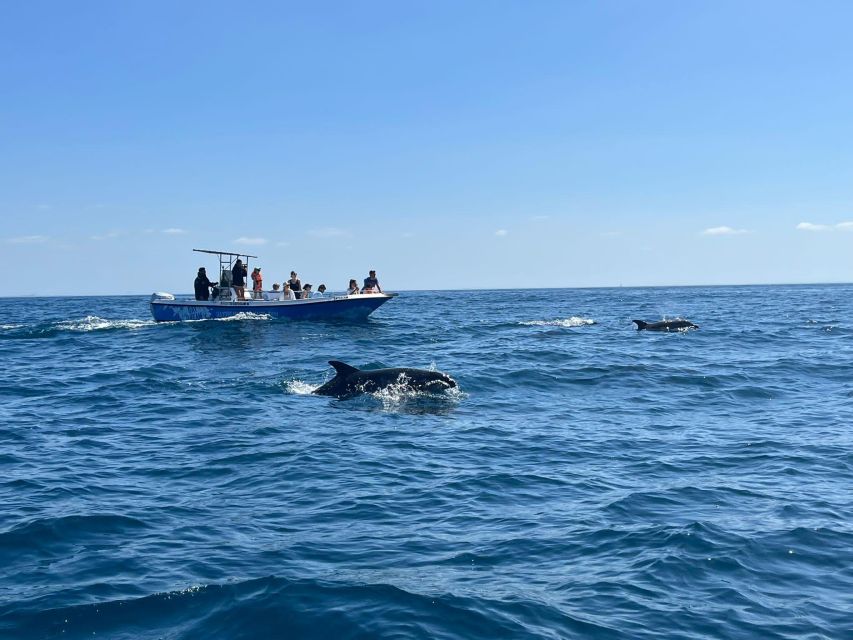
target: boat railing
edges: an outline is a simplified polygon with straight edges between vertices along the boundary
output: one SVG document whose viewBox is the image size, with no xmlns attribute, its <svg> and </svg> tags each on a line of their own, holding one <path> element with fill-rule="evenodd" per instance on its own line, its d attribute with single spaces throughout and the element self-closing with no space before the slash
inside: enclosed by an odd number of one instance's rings
<svg viewBox="0 0 853 640">
<path fill-rule="evenodd" d="M 337 294 L 329 294 L 308 298 L 298 298 L 285 300 L 281 299 L 270 300 L 262 297 L 258 298 L 248 295 L 242 300 L 237 298 L 235 288 L 221 288 L 217 296 L 213 296 L 208 300 L 196 300 L 192 297 L 176 299 L 174 295 L 167 293 L 156 293 L 151 295 L 151 301 L 182 303 L 189 301 L 219 304 L 242 303 L 259 304 L 271 302 L 285 302 L 302 303 L 306 302 L 339 301 L 361 298 L 367 296 L 378 296 L 395 297 L 397 293 L 388 293 L 356 294 L 350 295 L 345 293 Z"/>
</svg>

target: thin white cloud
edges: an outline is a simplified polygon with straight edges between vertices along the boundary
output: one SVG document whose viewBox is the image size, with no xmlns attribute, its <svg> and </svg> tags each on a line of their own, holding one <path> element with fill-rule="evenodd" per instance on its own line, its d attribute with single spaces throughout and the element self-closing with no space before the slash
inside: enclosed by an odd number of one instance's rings
<svg viewBox="0 0 853 640">
<path fill-rule="evenodd" d="M 853 231 L 853 221 L 846 221 L 844 222 L 838 223 L 836 226 L 837 229 L 845 231 Z"/>
<path fill-rule="evenodd" d="M 496 230 L 494 235 L 496 236 L 503 237 L 508 235 L 508 231 L 505 229 L 500 229 Z"/>
<path fill-rule="evenodd" d="M 604 238 L 612 238 L 621 236 L 624 232 L 616 230 L 618 231 L 608 231 L 600 233 L 600 236 Z"/>
<path fill-rule="evenodd" d="M 178 235 L 187 233 L 186 230 L 179 228 L 168 228 L 162 230 L 163 235 L 164 234 L 171 235 Z"/>
<path fill-rule="evenodd" d="M 263 245 L 267 243 L 267 239 L 258 237 L 244 237 L 246 236 L 237 238 L 234 242 L 241 245 Z"/>
<path fill-rule="evenodd" d="M 702 232 L 702 235 L 714 236 L 731 235 L 740 235 L 748 233 L 750 232 L 745 229 L 737 229 L 727 226 L 719 226 L 706 229 Z"/>
<path fill-rule="evenodd" d="M 29 235 L 25 236 L 14 237 L 7 239 L 7 242 L 13 244 L 35 244 L 47 242 L 49 239 L 49 237 L 42 235 Z"/>
<path fill-rule="evenodd" d="M 401 234 L 402 239 L 403 238 L 411 238 L 415 236 L 416 235 L 412 232 L 405 232 Z"/>
<path fill-rule="evenodd" d="M 349 236 L 350 232 L 345 229 L 334 227 L 326 227 L 322 228 L 314 229 L 308 231 L 308 235 L 318 238 L 328 238 Z"/>
<path fill-rule="evenodd" d="M 796 227 L 797 230 L 817 232 L 818 231 L 826 231 L 832 228 L 828 225 L 822 224 L 816 224 L 808 222 L 800 222 Z"/>
<path fill-rule="evenodd" d="M 121 235 L 121 232 L 115 231 L 111 231 L 106 233 L 90 236 L 90 240 L 99 241 L 116 238 Z"/>
<path fill-rule="evenodd" d="M 291 243 L 287 241 L 278 241 L 280 242 L 276 242 L 276 246 L 282 247 L 286 247 L 290 246 Z"/>
<path fill-rule="evenodd" d="M 550 215 L 536 215 L 531 217 L 530 216 L 530 220 L 535 221 L 545 221 L 550 219 Z"/>
</svg>

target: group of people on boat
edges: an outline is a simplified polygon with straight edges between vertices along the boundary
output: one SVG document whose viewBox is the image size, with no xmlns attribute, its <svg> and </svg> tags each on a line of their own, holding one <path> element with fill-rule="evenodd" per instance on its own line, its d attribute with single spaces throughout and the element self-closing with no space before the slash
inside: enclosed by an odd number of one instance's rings
<svg viewBox="0 0 853 640">
<path fill-rule="evenodd" d="M 246 300 L 245 290 L 247 283 L 247 278 L 251 278 L 252 284 L 251 298 L 259 300 L 289 300 L 325 297 L 326 287 L 323 283 L 314 292 L 312 284 L 307 283 L 303 285 L 296 272 L 291 270 L 290 278 L 281 285 L 276 282 L 268 292 L 263 290 L 263 280 L 260 267 L 255 267 L 251 275 L 248 275 L 248 267 L 238 257 L 230 272 L 230 278 L 226 278 L 229 272 L 223 272 L 223 281 L 216 283 L 209 281 L 204 267 L 199 268 L 194 284 L 195 299 L 201 301 L 219 298 L 221 289 L 233 289 L 236 300 Z M 370 270 L 368 277 L 364 279 L 364 285 L 360 290 L 355 279 L 350 279 L 347 295 L 378 293 L 382 292 L 375 270 Z"/>
<path fill-rule="evenodd" d="M 284 282 L 283 289 L 279 283 L 273 283 L 271 291 L 265 291 L 261 288 L 253 289 L 253 299 L 274 300 L 289 300 L 325 297 L 326 287 L 324 283 L 318 286 L 317 291 L 313 291 L 313 286 L 308 283 L 301 285 L 296 278 L 299 283 L 295 285 L 289 280 Z"/>
</svg>

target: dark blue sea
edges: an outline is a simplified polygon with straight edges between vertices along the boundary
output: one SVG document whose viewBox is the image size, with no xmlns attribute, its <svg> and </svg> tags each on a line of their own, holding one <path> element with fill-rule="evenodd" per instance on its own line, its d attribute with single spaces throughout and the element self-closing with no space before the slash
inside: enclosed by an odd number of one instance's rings
<svg viewBox="0 0 853 640">
<path fill-rule="evenodd" d="M 433 292 L 402 293 L 362 324 L 244 320 L 154 324 L 145 297 L 0 299 L 0 638 L 336 638 L 850 639 L 853 624 L 853 285 L 809 286 Z M 459 381 L 460 391 L 436 396 L 390 392 L 343 401 L 309 394 L 332 375 L 331 358 L 361 367 L 408 366 L 443 370 Z M 637 332 L 630 320 L 660 318 L 688 317 L 702 328 L 682 333 Z"/>
</svg>

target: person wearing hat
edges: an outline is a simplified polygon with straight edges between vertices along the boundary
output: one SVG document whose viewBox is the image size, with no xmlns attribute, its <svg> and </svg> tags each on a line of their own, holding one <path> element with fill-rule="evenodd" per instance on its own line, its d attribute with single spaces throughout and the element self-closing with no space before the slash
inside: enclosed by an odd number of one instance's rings
<svg viewBox="0 0 853 640">
<path fill-rule="evenodd" d="M 255 267 L 251 276 L 253 283 L 253 290 L 252 295 L 253 299 L 261 299 L 263 295 L 261 267 Z"/>
<path fill-rule="evenodd" d="M 210 294 L 209 288 L 214 287 L 214 284 L 210 282 L 207 276 L 205 268 L 201 267 L 198 271 L 198 274 L 194 282 L 195 299 L 201 301 L 205 301 L 209 300 Z"/>
</svg>

